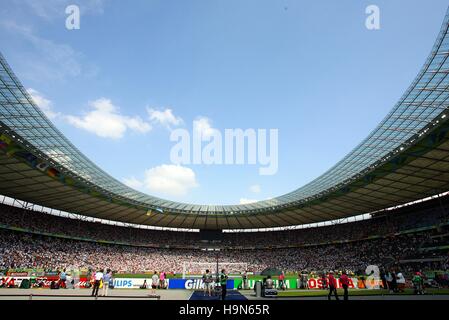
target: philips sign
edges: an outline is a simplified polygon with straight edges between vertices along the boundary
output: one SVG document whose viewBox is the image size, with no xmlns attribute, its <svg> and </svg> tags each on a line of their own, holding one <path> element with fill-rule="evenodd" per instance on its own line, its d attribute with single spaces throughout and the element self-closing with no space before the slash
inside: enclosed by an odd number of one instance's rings
<svg viewBox="0 0 449 320">
<path fill-rule="evenodd" d="M 132 279 L 114 279 L 114 287 L 117 288 L 131 288 L 133 287 L 133 283 Z"/>
</svg>

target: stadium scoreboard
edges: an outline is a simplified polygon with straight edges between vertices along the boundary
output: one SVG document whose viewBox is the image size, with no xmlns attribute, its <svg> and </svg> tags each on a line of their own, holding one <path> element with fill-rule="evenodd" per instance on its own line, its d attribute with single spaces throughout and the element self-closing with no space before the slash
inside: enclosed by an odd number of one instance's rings
<svg viewBox="0 0 449 320">
<path fill-rule="evenodd" d="M 220 230 L 206 230 L 202 229 L 204 230 L 200 230 L 200 239 L 204 241 L 222 241 L 223 239 L 223 232 Z"/>
</svg>

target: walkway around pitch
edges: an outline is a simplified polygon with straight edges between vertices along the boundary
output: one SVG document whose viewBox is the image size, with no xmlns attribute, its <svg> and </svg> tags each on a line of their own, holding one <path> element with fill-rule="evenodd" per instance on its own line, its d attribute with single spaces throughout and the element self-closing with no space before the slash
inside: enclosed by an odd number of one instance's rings
<svg viewBox="0 0 449 320">
<path fill-rule="evenodd" d="M 214 300 L 216 301 L 221 300 L 221 296 L 209 296 L 207 295 L 205 296 L 203 291 L 194 291 L 189 300 Z M 230 290 L 227 292 L 226 299 L 224 300 L 243 301 L 248 299 L 238 291 L 236 290 Z"/>
</svg>

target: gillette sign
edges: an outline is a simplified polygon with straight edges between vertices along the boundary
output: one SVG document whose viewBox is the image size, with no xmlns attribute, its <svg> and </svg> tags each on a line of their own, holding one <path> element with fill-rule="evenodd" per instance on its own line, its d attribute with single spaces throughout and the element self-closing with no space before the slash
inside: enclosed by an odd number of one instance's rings
<svg viewBox="0 0 449 320">
<path fill-rule="evenodd" d="M 169 289 L 178 289 L 197 290 L 204 289 L 204 283 L 202 279 L 170 279 L 168 286 Z M 230 288 L 234 288 L 234 280 L 227 280 L 227 287 Z"/>
</svg>

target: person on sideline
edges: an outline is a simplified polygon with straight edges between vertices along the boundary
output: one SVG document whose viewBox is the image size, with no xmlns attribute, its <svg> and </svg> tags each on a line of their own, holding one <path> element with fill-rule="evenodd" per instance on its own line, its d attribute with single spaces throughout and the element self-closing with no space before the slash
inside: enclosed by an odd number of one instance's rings
<svg viewBox="0 0 449 320">
<path fill-rule="evenodd" d="M 284 288 L 285 282 L 285 277 L 284 272 L 281 272 L 280 276 L 279 274 L 279 288 L 280 290 L 284 290 L 285 286 Z"/>
<path fill-rule="evenodd" d="M 147 284 L 147 280 L 145 279 L 143 283 L 140 287 L 140 289 L 147 289 L 148 285 Z"/>
<path fill-rule="evenodd" d="M 242 278 L 243 290 L 247 290 L 248 288 L 248 278 L 247 271 L 245 270 L 242 276 Z"/>
<path fill-rule="evenodd" d="M 347 275 L 346 271 L 343 271 L 341 278 L 340 276 L 340 281 L 344 291 L 344 300 L 347 301 L 348 299 L 348 295 L 349 281 L 349 277 Z"/>
<path fill-rule="evenodd" d="M 328 300 L 331 300 L 332 293 L 333 295 L 334 293 L 336 300 L 340 300 L 339 299 L 337 291 L 337 282 L 332 271 L 329 272 L 328 281 L 328 285 L 329 289 Z"/>
<path fill-rule="evenodd" d="M 63 269 L 62 273 L 61 271 L 59 275 L 60 288 L 64 288 L 64 289 L 68 288 L 66 286 L 66 282 L 67 278 L 66 269 Z"/>
<path fill-rule="evenodd" d="M 395 271 L 393 269 L 391 272 L 392 277 L 392 281 L 391 286 L 393 292 L 396 293 L 397 293 L 398 288 L 397 287 L 397 276 Z"/>
<path fill-rule="evenodd" d="M 109 268 L 108 270 L 107 268 L 106 273 L 103 277 L 103 281 L 102 294 L 103 296 L 107 296 L 108 295 L 109 285 L 110 280 L 112 277 L 112 272 Z"/>
<path fill-rule="evenodd" d="M 321 276 L 322 285 L 322 289 L 325 290 L 327 289 L 327 281 L 326 276 L 324 270 Z"/>
<path fill-rule="evenodd" d="M 222 300 L 225 300 L 227 292 L 227 284 L 228 276 L 225 269 L 222 269 L 220 275 L 220 282 L 222 293 Z"/>
<path fill-rule="evenodd" d="M 274 282 L 271 276 L 272 275 L 268 275 L 265 281 L 265 289 L 274 289 Z"/>
<path fill-rule="evenodd" d="M 102 281 L 103 277 L 103 273 L 100 268 L 96 273 L 95 272 L 93 288 L 92 293 L 91 295 L 97 297 L 98 295 L 99 288 L 100 286 L 100 282 Z"/>
<path fill-rule="evenodd" d="M 385 278 L 386 280 L 386 289 L 388 289 L 391 294 L 393 291 L 393 285 L 392 287 L 393 280 L 393 276 L 391 271 L 387 271 Z"/>
<path fill-rule="evenodd" d="M 302 272 L 303 289 L 309 289 L 308 278 L 308 273 L 306 270 Z"/>
<path fill-rule="evenodd" d="M 414 294 L 416 295 L 420 295 L 424 294 L 423 287 L 423 279 L 420 272 L 416 272 L 413 278 L 412 277 L 412 281 L 414 289 Z"/>
<path fill-rule="evenodd" d="M 156 295 L 156 290 L 158 285 L 159 277 L 157 273 L 157 271 L 155 271 L 152 277 L 152 281 L 151 288 L 152 288 L 151 293 L 152 295 Z"/>
<path fill-rule="evenodd" d="M 406 280 L 402 272 L 398 271 L 397 276 L 397 291 L 400 292 L 404 292 L 405 288 Z"/>
<path fill-rule="evenodd" d="M 159 275 L 159 288 L 161 289 L 165 289 L 166 285 L 165 286 L 165 281 L 166 275 L 164 271 L 161 271 Z"/>
<path fill-rule="evenodd" d="M 211 297 L 212 281 L 213 283 L 212 275 L 208 269 L 206 269 L 204 276 L 203 274 L 204 291 L 204 295 L 205 297 L 207 293 L 209 297 L 210 295 Z"/>
</svg>

